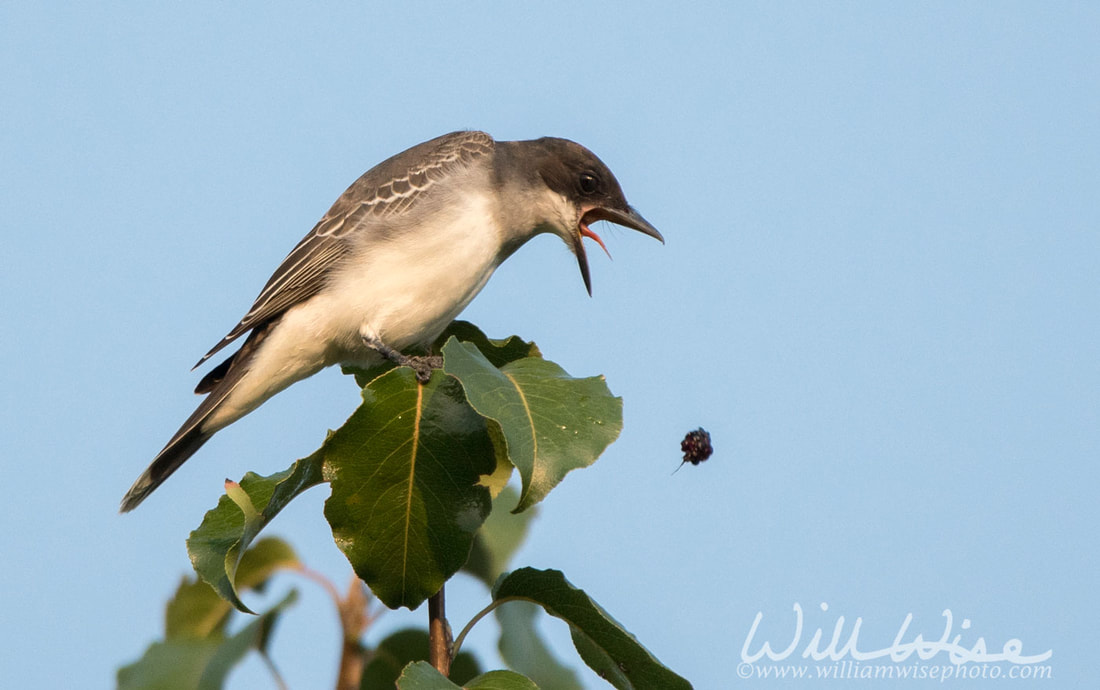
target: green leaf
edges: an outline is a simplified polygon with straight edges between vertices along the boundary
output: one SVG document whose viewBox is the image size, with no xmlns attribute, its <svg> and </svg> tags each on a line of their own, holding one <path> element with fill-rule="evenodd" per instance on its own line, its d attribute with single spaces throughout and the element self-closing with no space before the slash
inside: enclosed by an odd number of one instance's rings
<svg viewBox="0 0 1100 690">
<path fill-rule="evenodd" d="M 504 339 L 489 339 L 477 326 L 465 321 L 454 321 L 436 341 L 433 347 L 434 351 L 442 351 L 445 344 L 452 336 L 461 342 L 473 344 L 489 361 L 493 366 L 500 367 L 517 360 L 529 357 L 542 357 L 538 347 L 532 342 L 527 342 L 514 335 Z"/>
<path fill-rule="evenodd" d="M 523 568 L 502 577 L 493 590 L 493 600 L 524 599 L 541 605 L 548 613 L 569 623 L 574 639 L 582 658 L 594 670 L 620 690 L 659 688 L 670 690 L 691 689 L 690 683 L 664 666 L 627 631 L 583 591 L 570 584 L 560 571 Z"/>
<path fill-rule="evenodd" d="M 381 359 L 366 366 L 344 365 L 341 368 L 342 374 L 354 376 L 356 382 L 359 387 L 363 388 L 370 384 L 375 379 L 396 368 L 398 365 L 387 359 Z"/>
<path fill-rule="evenodd" d="M 536 516 L 536 509 L 517 514 L 513 514 L 497 508 L 504 505 L 515 505 L 518 499 L 518 493 L 513 487 L 507 487 L 493 502 L 494 508 L 478 532 L 469 558 L 462 569 L 481 580 L 490 588 L 507 568 L 514 553 L 522 544 L 525 538 L 531 521 Z"/>
<path fill-rule="evenodd" d="M 167 605 L 165 633 L 167 639 L 184 636 L 197 637 L 207 636 L 223 630 L 233 603 L 203 580 L 192 580 L 185 578 L 181 583 L 174 597 Z M 297 565 L 298 561 L 291 547 L 282 540 L 275 538 L 265 538 L 256 542 L 245 554 L 236 573 L 236 585 L 241 589 L 261 589 L 273 573 L 280 569 Z"/>
<path fill-rule="evenodd" d="M 443 347 L 446 372 L 460 380 L 470 404 L 482 415 L 499 424 L 507 445 L 508 457 L 519 471 L 523 482 L 523 491 L 514 512 L 520 512 L 542 500 L 570 470 L 590 465 L 616 439 L 622 428 L 622 401 L 611 394 L 603 377 L 573 378 L 557 365 L 540 358 L 530 357 L 509 362 L 498 368 L 472 344 L 451 340 Z"/>
<path fill-rule="evenodd" d="M 209 637 L 223 634 L 231 609 L 231 603 L 220 596 L 209 584 L 197 577 L 193 579 L 184 577 L 181 582 L 176 593 L 166 606 L 165 627 L 165 639 L 187 637 Z M 258 590 L 262 589 L 272 574 L 282 567 L 298 562 L 290 546 L 278 538 L 266 538 L 258 541 L 244 554 L 237 573 L 239 587 Z"/>
<path fill-rule="evenodd" d="M 297 592 L 292 589 L 282 601 L 244 627 L 241 631 L 225 640 L 218 648 L 204 669 L 198 684 L 199 690 L 216 690 L 222 688 L 233 666 L 243 659 L 250 650 L 265 652 L 272 626 L 281 611 L 297 600 Z"/>
<path fill-rule="evenodd" d="M 223 495 L 215 508 L 207 512 L 199 528 L 191 532 L 186 544 L 195 571 L 225 599 L 242 612 L 253 613 L 240 601 L 235 585 L 242 587 L 239 570 L 242 565 L 242 555 L 258 534 L 290 500 L 307 489 L 322 482 L 322 455 L 318 452 L 297 462 L 288 469 L 266 477 L 250 472 L 242 478 L 235 502 L 229 495 Z M 284 543 L 280 551 L 265 554 L 269 563 L 259 568 L 286 567 L 297 563 L 297 558 Z M 248 520 L 237 501 L 245 500 L 240 491 L 245 494 L 256 514 Z"/>
<path fill-rule="evenodd" d="M 332 493 L 324 508 L 338 547 L 345 553 L 357 574 L 386 606 L 416 608 L 466 563 L 475 534 L 490 510 L 489 490 L 479 484 L 480 477 L 493 471 L 496 456 L 484 421 L 466 402 L 460 384 L 437 370 L 426 384 L 418 384 L 411 369 L 400 367 L 380 376 L 363 389 L 363 405 L 324 443 L 325 476 L 332 484 Z"/>
<path fill-rule="evenodd" d="M 505 670 L 495 670 L 481 675 L 462 686 L 467 690 L 539 690 L 539 686 L 530 679 L 516 672 Z M 557 686 L 546 686 L 555 690 L 557 690 Z"/>
<path fill-rule="evenodd" d="M 452 336 L 462 342 L 469 342 L 476 346 L 494 366 L 502 366 L 513 361 L 527 357 L 541 357 L 536 345 L 513 335 L 505 339 L 490 339 L 479 329 L 471 323 L 463 321 L 454 321 L 437 340 L 431 349 L 440 352 L 444 343 Z M 508 482 L 514 466 L 508 459 L 506 442 L 498 424 L 489 420 L 489 430 L 497 456 L 497 465 L 493 472 L 483 477 L 481 483 L 490 489 L 492 497 L 496 497 Z M 387 360 L 381 360 L 367 366 L 344 366 L 343 372 L 354 376 L 361 389 L 397 366 Z"/>
<path fill-rule="evenodd" d="M 117 673 L 117 686 L 119 690 L 178 690 L 197 689 L 203 672 L 219 648 L 220 640 L 190 638 L 153 643 L 138 661 L 120 668 Z"/>
<path fill-rule="evenodd" d="M 418 661 L 407 666 L 395 684 L 399 690 L 538 690 L 538 686 L 529 679 L 512 671 L 502 670 L 492 671 L 477 677 L 460 686 L 449 680 L 426 661 Z"/>
<path fill-rule="evenodd" d="M 392 690 L 402 671 L 409 663 L 429 659 L 429 636 L 427 631 L 422 629 L 404 629 L 391 634 L 381 642 L 370 652 L 369 660 L 364 669 L 360 686 L 361 690 Z M 456 683 L 463 683 L 477 676 L 480 672 L 479 666 L 474 656 L 467 652 L 460 652 L 451 663 L 450 678 Z"/>
<path fill-rule="evenodd" d="M 425 661 L 418 661 L 406 666 L 396 683 L 398 690 L 461 690 L 460 686 L 450 681 L 429 663 Z"/>
<path fill-rule="evenodd" d="M 620 666 L 616 663 L 614 659 L 589 638 L 574 628 L 570 628 L 571 637 L 576 648 L 583 661 L 601 677 L 616 688 L 623 689 L 635 687 Z"/>
<path fill-rule="evenodd" d="M 452 335 L 460 341 L 473 343 L 497 367 L 514 360 L 531 356 L 541 356 L 537 347 L 534 343 L 527 342 L 514 335 L 502 340 L 490 339 L 476 326 L 468 322 L 459 320 L 452 322 L 430 349 L 437 353 Z M 342 367 L 343 373 L 353 375 L 360 388 L 367 386 L 370 382 L 397 366 L 388 360 L 381 359 L 366 366 L 346 365 Z M 412 349 L 403 354 L 418 354 L 418 350 Z"/>
<path fill-rule="evenodd" d="M 489 339 L 479 328 L 468 322 L 455 320 L 436 341 L 433 347 L 433 351 L 441 351 L 444 345 L 452 336 L 462 342 L 473 344 L 493 366 L 500 367 L 517 360 L 529 357 L 541 357 L 540 351 L 534 343 L 526 341 L 514 335 L 504 339 Z M 489 488 L 494 501 L 507 484 L 512 474 L 513 466 L 508 457 L 507 444 L 501 426 L 491 419 L 487 419 L 489 432 L 497 453 L 497 466 L 492 474 L 483 477 L 481 483 Z M 495 575 L 487 582 L 491 588 Z"/>
<path fill-rule="evenodd" d="M 574 671 L 556 658 L 542 639 L 536 627 L 537 615 L 541 609 L 536 604 L 526 601 L 512 601 L 493 610 L 500 626 L 499 652 L 509 667 L 524 674 L 541 686 L 558 690 L 583 690 L 583 686 Z"/>
<path fill-rule="evenodd" d="M 507 456 L 507 445 L 502 431 L 499 425 L 492 420 L 486 419 L 488 432 L 494 448 L 496 459 L 496 467 L 491 474 L 482 476 L 479 483 L 489 489 L 491 496 L 495 500 L 509 483 L 514 467 Z"/>
<path fill-rule="evenodd" d="M 219 630 L 206 637 L 179 636 L 152 644 L 138 661 L 119 669 L 117 678 L 118 690 L 217 690 L 223 687 L 229 672 L 252 649 L 263 650 L 269 637 L 269 631 L 280 613 L 296 600 L 296 592 L 291 591 L 282 601 L 252 621 L 237 633 L 227 637 Z"/>
<path fill-rule="evenodd" d="M 170 639 L 178 637 L 206 637 L 223 631 L 232 609 L 229 603 L 219 595 L 210 585 L 198 578 L 183 577 L 176 593 L 167 605 L 165 623 L 165 638 Z"/>
</svg>

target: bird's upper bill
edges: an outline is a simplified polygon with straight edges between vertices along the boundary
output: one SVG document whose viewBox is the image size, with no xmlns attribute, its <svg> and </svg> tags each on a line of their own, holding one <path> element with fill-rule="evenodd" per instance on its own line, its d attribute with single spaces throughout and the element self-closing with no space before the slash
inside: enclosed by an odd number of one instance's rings
<svg viewBox="0 0 1100 690">
<path fill-rule="evenodd" d="M 585 236 L 592 239 L 610 256 L 606 246 L 598 234 L 590 229 L 590 224 L 602 220 L 611 222 L 640 232 L 656 239 L 664 243 L 663 237 L 659 231 L 630 206 L 626 206 L 624 210 L 597 205 L 585 209 L 582 213 L 578 224 L 577 233 L 573 239 L 573 245 L 587 292 L 591 295 L 592 291 L 590 273 L 585 249 L 582 240 Z"/>
</svg>

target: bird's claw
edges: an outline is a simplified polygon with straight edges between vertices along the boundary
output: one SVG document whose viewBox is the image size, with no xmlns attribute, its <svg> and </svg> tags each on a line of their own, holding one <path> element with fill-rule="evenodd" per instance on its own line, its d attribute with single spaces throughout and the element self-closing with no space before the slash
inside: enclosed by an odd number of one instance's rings
<svg viewBox="0 0 1100 690">
<path fill-rule="evenodd" d="M 433 369 L 439 369 L 443 367 L 443 360 L 442 356 L 436 355 L 430 356 L 407 356 L 402 364 L 413 369 L 416 375 L 418 382 L 422 384 L 427 383 L 430 378 Z"/>
<path fill-rule="evenodd" d="M 367 346 L 376 351 L 385 358 L 399 366 L 408 366 L 414 370 L 417 380 L 422 384 L 426 383 L 430 378 L 432 370 L 442 368 L 444 359 L 440 355 L 408 356 L 386 345 L 376 334 L 371 331 L 364 330 L 360 335 Z"/>
</svg>

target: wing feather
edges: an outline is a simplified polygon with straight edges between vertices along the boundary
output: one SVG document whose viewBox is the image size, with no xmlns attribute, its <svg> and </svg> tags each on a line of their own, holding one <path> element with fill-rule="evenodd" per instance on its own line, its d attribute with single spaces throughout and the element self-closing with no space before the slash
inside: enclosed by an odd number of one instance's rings
<svg viewBox="0 0 1100 690">
<path fill-rule="evenodd" d="M 484 132 L 465 131 L 452 133 L 415 146 L 377 165 L 353 183 L 308 234 L 286 257 L 265 285 L 248 312 L 234 328 L 199 360 L 197 367 L 246 332 L 272 320 L 321 291 L 333 269 L 349 256 L 352 245 L 350 238 L 361 229 L 373 224 L 372 232 L 384 232 L 386 224 L 378 222 L 408 212 L 422 197 L 424 192 L 456 170 L 467 166 L 474 160 L 492 152 L 495 142 Z"/>
</svg>

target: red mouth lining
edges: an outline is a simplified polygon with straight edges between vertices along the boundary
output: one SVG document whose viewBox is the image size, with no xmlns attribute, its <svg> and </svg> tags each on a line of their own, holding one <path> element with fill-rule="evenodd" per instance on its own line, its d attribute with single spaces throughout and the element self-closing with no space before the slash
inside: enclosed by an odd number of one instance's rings
<svg viewBox="0 0 1100 690">
<path fill-rule="evenodd" d="M 587 237 L 597 242 L 610 259 L 611 257 L 610 253 L 603 241 L 596 233 L 589 228 L 583 217 L 579 224 L 579 229 L 581 237 Z"/>
</svg>

